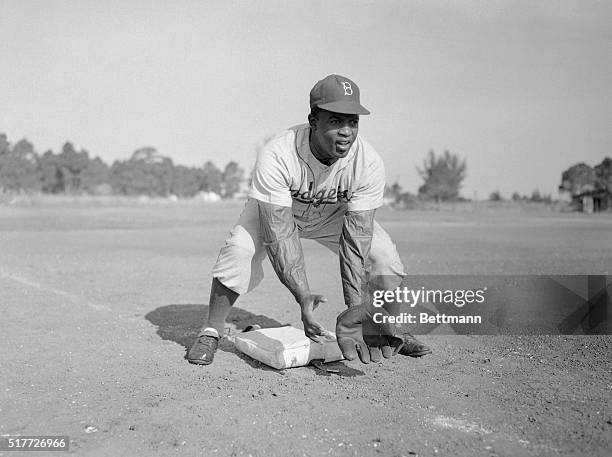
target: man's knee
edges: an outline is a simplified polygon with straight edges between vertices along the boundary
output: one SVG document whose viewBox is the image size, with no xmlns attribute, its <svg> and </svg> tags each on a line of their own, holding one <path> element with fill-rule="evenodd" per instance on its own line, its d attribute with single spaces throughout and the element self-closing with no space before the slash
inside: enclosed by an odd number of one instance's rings
<svg viewBox="0 0 612 457">
<path fill-rule="evenodd" d="M 262 258 L 260 253 L 250 249 L 230 244 L 226 244 L 221 250 L 212 271 L 214 277 L 226 287 L 239 294 L 243 294 L 253 289 L 260 283 L 263 278 Z"/>
<path fill-rule="evenodd" d="M 394 244 L 387 235 L 385 238 L 373 240 L 369 258 L 370 269 L 370 273 L 374 275 L 392 275 L 405 276 L 404 267 L 398 252 Z"/>
<path fill-rule="evenodd" d="M 251 290 L 259 284 L 263 278 L 263 269 L 261 264 L 265 255 L 265 250 L 257 238 L 254 238 L 242 225 L 237 225 L 232 230 L 228 239 L 220 251 L 216 262 L 213 268 L 213 277 L 218 279 L 224 286 L 239 294 L 243 294 Z"/>
</svg>

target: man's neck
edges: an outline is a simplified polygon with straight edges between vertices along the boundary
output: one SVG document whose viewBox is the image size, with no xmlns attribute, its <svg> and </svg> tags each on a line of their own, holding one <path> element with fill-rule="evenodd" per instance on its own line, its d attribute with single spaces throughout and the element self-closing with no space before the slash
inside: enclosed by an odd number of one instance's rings
<svg viewBox="0 0 612 457">
<path fill-rule="evenodd" d="M 315 158 L 321 163 L 326 166 L 330 166 L 334 164 L 339 158 L 324 158 L 320 151 L 319 147 L 313 139 L 312 133 L 310 130 L 309 135 L 309 146 L 312 153 Z"/>
</svg>

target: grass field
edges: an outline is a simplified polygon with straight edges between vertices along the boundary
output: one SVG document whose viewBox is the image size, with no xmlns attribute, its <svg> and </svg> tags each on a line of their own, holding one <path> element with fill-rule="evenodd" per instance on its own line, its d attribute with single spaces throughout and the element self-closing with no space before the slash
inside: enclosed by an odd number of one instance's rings
<svg viewBox="0 0 612 457">
<path fill-rule="evenodd" d="M 380 364 L 338 363 L 340 374 L 328 375 L 309 367 L 277 372 L 236 353 L 230 341 L 223 342 L 214 365 L 205 368 L 189 365 L 183 358 L 205 316 L 213 262 L 243 204 L 236 202 L 214 204 L 170 202 L 78 202 L 62 201 L 0 206 L 0 308 L 2 312 L 0 416 L 0 435 L 70 435 L 73 455 L 221 455 L 283 456 L 292 455 L 455 455 L 609 455 L 612 444 L 612 339 L 608 336 L 493 337 L 423 336 L 435 353 L 420 360 L 397 357 Z M 457 211 L 394 211 L 385 207 L 376 216 L 395 241 L 409 274 L 610 274 L 612 267 L 612 216 L 489 208 Z M 229 319 L 232 327 L 254 322 L 301 325 L 297 306 L 266 264 L 266 278 L 260 287 L 239 300 Z M 303 242 L 312 290 L 326 294 L 330 302 L 317 315 L 331 329 L 337 314 L 343 308 L 337 258 L 319 244 Z"/>
</svg>

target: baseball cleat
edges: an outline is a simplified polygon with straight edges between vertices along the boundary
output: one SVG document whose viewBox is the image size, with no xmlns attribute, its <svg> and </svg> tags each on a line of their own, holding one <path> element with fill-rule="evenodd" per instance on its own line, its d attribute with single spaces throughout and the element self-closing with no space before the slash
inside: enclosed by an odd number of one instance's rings
<svg viewBox="0 0 612 457">
<path fill-rule="evenodd" d="M 413 336 L 409 334 L 405 334 L 403 337 L 405 341 L 403 345 L 398 353 L 405 356 L 414 357 L 421 357 L 428 354 L 432 354 L 432 350 L 426 345 L 418 340 Z"/>
<path fill-rule="evenodd" d="M 189 351 L 187 357 L 189 363 L 201 365 L 208 365 L 212 363 L 214 358 L 214 355 L 218 347 L 219 338 L 212 336 L 204 335 L 200 335 L 195 342 Z"/>
</svg>

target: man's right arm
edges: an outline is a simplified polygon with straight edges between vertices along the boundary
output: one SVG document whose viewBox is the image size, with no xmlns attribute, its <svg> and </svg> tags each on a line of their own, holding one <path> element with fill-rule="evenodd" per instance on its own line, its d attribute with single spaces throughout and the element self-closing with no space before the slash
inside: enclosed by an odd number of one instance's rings
<svg viewBox="0 0 612 457">
<path fill-rule="evenodd" d="M 297 227 L 294 220 L 291 208 L 258 201 L 260 223 L 262 238 L 272 265 L 280 280 L 291 292 L 298 303 L 306 296 L 311 294 L 306 275 L 304 258 Z"/>
<path fill-rule="evenodd" d="M 322 296 L 311 293 L 306 274 L 304 258 L 298 230 L 293 217 L 292 208 L 258 201 L 258 207 L 261 231 L 263 243 L 266 248 L 268 256 L 279 279 L 291 292 L 300 306 L 305 335 L 317 342 L 319 336 L 326 336 L 327 332 L 323 327 L 314 320 L 313 312 L 319 304 L 327 300 Z"/>
</svg>

